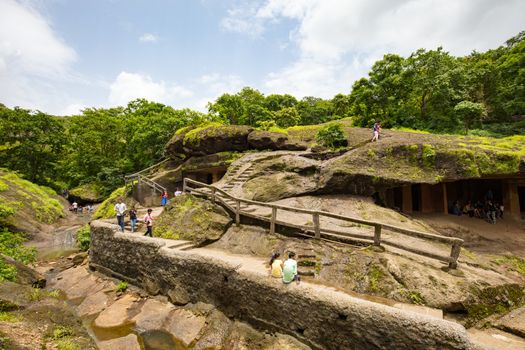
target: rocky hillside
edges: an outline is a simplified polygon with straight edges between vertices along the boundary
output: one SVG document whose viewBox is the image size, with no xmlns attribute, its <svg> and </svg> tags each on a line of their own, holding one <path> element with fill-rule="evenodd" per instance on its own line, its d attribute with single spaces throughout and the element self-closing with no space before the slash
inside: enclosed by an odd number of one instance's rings
<svg viewBox="0 0 525 350">
<path fill-rule="evenodd" d="M 54 223 L 60 218 L 65 216 L 64 207 L 66 203 L 64 199 L 56 195 L 55 191 L 49 188 L 37 185 L 21 178 L 17 174 L 0 168 L 0 224 L 6 226 L 15 231 L 21 231 L 31 233 L 41 230 L 45 225 Z"/>
</svg>

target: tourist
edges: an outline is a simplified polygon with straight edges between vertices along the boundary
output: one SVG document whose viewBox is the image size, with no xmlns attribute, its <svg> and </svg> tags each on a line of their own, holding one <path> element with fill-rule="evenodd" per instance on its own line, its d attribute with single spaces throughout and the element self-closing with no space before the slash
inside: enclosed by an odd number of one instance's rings
<svg viewBox="0 0 525 350">
<path fill-rule="evenodd" d="M 175 196 L 179 196 L 182 195 L 182 192 L 179 187 L 177 187 L 175 192 L 174 193 Z"/>
<path fill-rule="evenodd" d="M 498 215 L 500 219 L 503 219 L 504 207 L 503 203 L 502 205 L 501 203 L 499 206 L 499 210 L 498 214 L 500 215 Z"/>
<path fill-rule="evenodd" d="M 464 215 L 468 215 L 469 217 L 473 217 L 474 215 L 474 207 L 472 206 L 471 201 L 468 201 L 464 208 L 463 209 L 463 213 Z"/>
<path fill-rule="evenodd" d="M 300 276 L 298 275 L 297 268 L 297 262 L 298 261 L 294 260 L 295 254 L 293 251 L 288 254 L 289 258 L 284 262 L 283 266 L 282 275 L 282 279 L 283 283 L 288 284 L 292 282 L 292 281 L 296 281 L 298 284 L 300 281 Z"/>
<path fill-rule="evenodd" d="M 486 211 L 485 209 L 486 214 L 486 218 L 488 222 L 492 224 L 496 224 L 496 211 L 497 211 L 496 207 L 491 201 L 487 201 L 486 206 Z"/>
<path fill-rule="evenodd" d="M 152 209 L 148 209 L 147 212 L 147 214 L 145 215 L 143 220 L 146 225 L 146 233 L 143 235 L 152 237 L 152 232 L 153 218 L 151 214 L 152 213 Z"/>
<path fill-rule="evenodd" d="M 166 206 L 166 205 L 168 201 L 168 192 L 166 191 L 164 191 L 161 196 L 161 206 Z"/>
<path fill-rule="evenodd" d="M 380 134 L 381 128 L 380 121 L 377 121 L 373 126 L 373 137 L 371 141 L 371 142 L 378 141 Z"/>
<path fill-rule="evenodd" d="M 118 225 L 120 226 L 122 232 L 124 232 L 124 225 L 125 227 L 124 219 L 125 213 L 127 209 L 125 204 L 122 198 L 120 198 L 118 203 L 115 205 L 114 209 L 116 213 Z"/>
<path fill-rule="evenodd" d="M 273 253 L 269 263 L 271 268 L 271 276 L 277 278 L 281 278 L 282 276 L 283 261 L 281 259 L 277 259 L 280 257 L 280 253 Z"/>
<path fill-rule="evenodd" d="M 76 213 L 77 213 L 78 209 L 78 204 L 75 200 L 72 205 L 73 209 L 73 212 Z"/>
<path fill-rule="evenodd" d="M 457 200 L 453 202 L 452 210 L 452 214 L 455 215 L 459 216 L 461 215 L 461 211 L 458 200 Z"/>
<path fill-rule="evenodd" d="M 77 214 L 78 214 L 82 215 L 83 213 L 83 209 L 82 205 L 79 204 L 77 210 Z"/>
<path fill-rule="evenodd" d="M 134 206 L 133 206 L 129 212 L 130 221 L 131 229 L 132 234 L 135 230 L 135 229 L 137 222 L 137 212 Z"/>
</svg>

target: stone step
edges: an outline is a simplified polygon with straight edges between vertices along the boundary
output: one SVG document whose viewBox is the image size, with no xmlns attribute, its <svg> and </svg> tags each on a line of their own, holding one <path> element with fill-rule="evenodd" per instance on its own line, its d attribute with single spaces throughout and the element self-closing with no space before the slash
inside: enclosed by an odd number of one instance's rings
<svg viewBox="0 0 525 350">
<path fill-rule="evenodd" d="M 317 256 L 314 254 L 298 254 L 298 259 L 315 259 Z"/>
<path fill-rule="evenodd" d="M 252 212 L 256 210 L 256 208 L 251 207 L 247 207 L 244 209 L 241 208 L 242 211 L 247 212 Z"/>
<path fill-rule="evenodd" d="M 190 244 L 193 245 L 193 242 L 191 241 L 181 241 L 183 242 L 179 242 L 176 244 L 172 245 L 167 248 L 172 249 L 173 249 L 188 245 Z"/>
<path fill-rule="evenodd" d="M 315 275 L 315 271 L 308 271 L 310 270 L 306 271 L 301 269 L 298 269 L 298 274 L 302 276 L 310 276 L 314 277 Z"/>
</svg>

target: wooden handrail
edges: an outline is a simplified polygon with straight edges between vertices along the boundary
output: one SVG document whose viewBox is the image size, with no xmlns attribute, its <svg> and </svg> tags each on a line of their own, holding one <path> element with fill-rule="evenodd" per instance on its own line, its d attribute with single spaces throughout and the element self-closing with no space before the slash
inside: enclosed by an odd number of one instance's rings
<svg viewBox="0 0 525 350">
<path fill-rule="evenodd" d="M 375 245 L 379 246 L 382 242 L 388 245 L 418 254 L 433 258 L 442 261 L 448 262 L 450 268 L 456 268 L 463 240 L 455 237 L 448 237 L 430 233 L 407 229 L 387 224 L 360 219 L 323 211 L 319 211 L 285 206 L 281 205 L 261 202 L 236 197 L 217 187 L 196 181 L 188 178 L 184 178 L 183 191 L 186 192 L 194 190 L 198 190 L 198 188 L 191 188 L 190 184 L 210 189 L 210 195 L 213 201 L 219 200 L 219 202 L 235 212 L 235 221 L 238 226 L 240 223 L 240 215 L 248 215 L 241 211 L 240 204 L 242 203 L 255 205 L 272 209 L 271 217 L 255 216 L 259 219 L 270 223 L 270 232 L 274 233 L 276 224 L 296 228 L 313 233 L 315 238 L 319 239 L 323 233 L 343 235 L 369 240 Z M 420 238 L 443 243 L 451 244 L 451 250 L 450 257 L 446 257 L 433 253 L 420 250 L 412 247 L 408 247 L 400 243 L 387 240 L 381 238 L 382 229 L 399 233 L 403 235 Z M 374 228 L 374 235 L 369 236 L 322 228 L 320 218 L 322 216 L 369 226 Z M 313 222 L 313 226 L 298 225 L 279 221 L 277 221 L 277 209 L 312 215 Z M 225 197 L 236 202 L 234 209 L 225 202 L 221 196 Z M 201 194 L 208 197 L 208 193 L 200 191 Z M 255 217 L 253 214 L 248 216 Z"/>
<path fill-rule="evenodd" d="M 162 165 L 168 161 L 170 160 L 167 158 L 166 158 L 155 164 L 151 165 L 151 166 L 134 173 L 127 175 L 124 176 L 126 180 L 127 179 L 135 178 L 139 175 L 143 175 L 141 174 L 147 173 L 156 168 Z"/>
</svg>

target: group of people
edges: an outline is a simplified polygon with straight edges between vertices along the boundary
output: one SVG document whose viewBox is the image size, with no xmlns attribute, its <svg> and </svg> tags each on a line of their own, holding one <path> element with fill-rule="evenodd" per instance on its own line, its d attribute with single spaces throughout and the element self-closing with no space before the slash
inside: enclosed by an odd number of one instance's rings
<svg viewBox="0 0 525 350">
<path fill-rule="evenodd" d="M 297 271 L 297 261 L 293 258 L 295 258 L 295 252 L 289 252 L 287 260 L 283 262 L 280 258 L 280 253 L 273 253 L 269 263 L 271 268 L 271 276 L 275 278 L 281 278 L 283 283 L 288 284 L 294 281 L 299 284 L 300 278 Z"/>
<path fill-rule="evenodd" d="M 161 206 L 166 206 L 169 202 L 168 198 L 169 196 L 167 191 L 163 191 L 163 192 L 161 195 Z M 183 193 L 182 192 L 177 186 L 175 193 L 174 191 L 174 196 L 179 196 Z"/>
<path fill-rule="evenodd" d="M 494 201 L 493 198 L 489 199 L 486 197 L 484 202 L 478 200 L 474 205 L 470 200 L 462 207 L 458 200 L 454 201 L 451 208 L 450 213 L 457 216 L 466 215 L 478 218 L 483 219 L 492 224 L 496 224 L 496 219 L 503 219 L 504 205 L 500 203 Z"/>
<path fill-rule="evenodd" d="M 84 207 L 75 201 L 69 205 L 69 211 L 76 213 L 74 214 L 79 214 L 81 215 L 85 213 L 89 214 L 93 213 L 94 209 L 93 205 L 89 204 L 85 206 Z"/>
<path fill-rule="evenodd" d="M 125 216 L 129 215 L 130 220 L 131 232 L 134 233 L 138 222 L 137 211 L 134 206 L 128 211 L 126 205 L 121 198 L 118 203 L 113 207 L 116 213 L 118 225 L 119 225 L 123 233 L 125 229 Z M 148 209 L 146 214 L 142 220 L 146 226 L 146 231 L 144 236 L 152 237 L 153 219 L 152 213 L 152 209 Z"/>
</svg>

